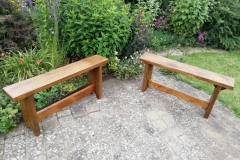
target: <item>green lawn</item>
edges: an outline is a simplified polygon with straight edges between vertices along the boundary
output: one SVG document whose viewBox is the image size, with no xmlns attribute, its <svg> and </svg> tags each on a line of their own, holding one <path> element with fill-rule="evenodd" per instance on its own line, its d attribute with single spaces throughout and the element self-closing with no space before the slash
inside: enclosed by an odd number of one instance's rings
<svg viewBox="0 0 240 160">
<path fill-rule="evenodd" d="M 215 72 L 221 74 L 231 77 L 235 79 L 235 86 L 234 90 L 228 90 L 228 89 L 221 91 L 218 100 L 224 104 L 230 109 L 237 115 L 240 116 L 240 51 L 238 52 L 227 52 L 223 53 L 209 52 L 197 53 L 189 54 L 181 56 L 173 56 L 169 55 L 166 57 L 176 60 L 180 60 L 178 59 L 183 58 L 183 63 L 189 64 L 195 66 Z M 213 89 L 213 85 L 185 76 L 179 74 L 175 75 L 181 80 L 192 85 L 193 86 L 202 90 L 210 94 L 212 94 Z"/>
</svg>

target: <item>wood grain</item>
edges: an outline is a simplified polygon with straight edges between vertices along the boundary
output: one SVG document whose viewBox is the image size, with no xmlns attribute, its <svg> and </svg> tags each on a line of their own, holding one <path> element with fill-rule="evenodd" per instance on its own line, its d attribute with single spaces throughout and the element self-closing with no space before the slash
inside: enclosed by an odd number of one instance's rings
<svg viewBox="0 0 240 160">
<path fill-rule="evenodd" d="M 159 67 L 164 68 L 171 71 L 179 73 L 195 78 L 211 83 L 218 86 L 223 86 L 221 87 L 226 88 L 232 90 L 234 87 L 234 79 L 230 77 L 229 77 L 216 73 L 206 70 L 193 66 L 176 61 L 166 58 L 165 58 L 161 56 L 146 52 L 140 58 L 140 60 L 149 64 L 151 64 Z"/>
<path fill-rule="evenodd" d="M 143 92 L 145 92 L 148 86 L 148 82 L 151 78 L 153 69 L 153 65 L 146 63 L 145 64 L 145 69 L 143 78 L 142 91 Z"/>
<path fill-rule="evenodd" d="M 95 88 L 94 84 L 92 84 L 85 88 L 75 93 L 74 93 L 63 99 L 37 112 L 38 121 L 39 121 L 58 111 L 65 107 L 82 98 L 94 92 L 94 88 Z"/>
<path fill-rule="evenodd" d="M 222 89 L 222 87 L 219 86 L 215 87 L 215 88 L 211 97 L 208 105 L 205 111 L 204 118 L 208 118 L 211 111 L 217 98 L 219 94 Z"/>
<path fill-rule="evenodd" d="M 102 97 L 102 68 L 101 66 L 99 67 L 94 69 L 90 71 L 89 70 L 88 76 L 89 74 L 89 84 L 94 84 L 95 86 L 95 87 L 94 91 L 98 99 L 101 99 Z"/>
<path fill-rule="evenodd" d="M 39 122 L 38 119 L 35 105 L 34 100 L 33 94 L 32 96 L 30 96 L 22 100 L 20 100 L 21 108 L 23 112 L 24 110 L 23 116 L 24 114 L 24 120 L 27 127 L 31 128 L 31 129 L 33 132 L 35 136 L 39 136 L 40 134 Z"/>
<path fill-rule="evenodd" d="M 88 72 L 88 71 L 105 64 L 108 62 L 108 59 L 103 57 L 99 55 L 94 55 L 94 56 L 86 58 L 77 62 L 70 64 L 60 68 L 54 70 L 37 76 L 11 85 L 3 88 L 4 93 L 13 101 L 18 101 L 43 90 L 62 82 L 70 79 L 84 73 Z"/>
<path fill-rule="evenodd" d="M 169 94 L 173 95 L 177 97 L 185 100 L 192 103 L 202 107 L 203 108 L 207 108 L 208 104 L 208 101 L 200 99 L 196 97 L 185 93 L 171 88 L 166 86 L 162 84 L 160 84 L 151 80 L 149 80 L 148 84 L 149 86 L 154 88 L 165 92 Z"/>
</svg>

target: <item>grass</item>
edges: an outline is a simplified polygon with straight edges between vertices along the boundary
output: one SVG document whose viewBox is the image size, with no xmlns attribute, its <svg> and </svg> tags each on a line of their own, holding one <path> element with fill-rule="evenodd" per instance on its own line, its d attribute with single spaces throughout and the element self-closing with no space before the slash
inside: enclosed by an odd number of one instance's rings
<svg viewBox="0 0 240 160">
<path fill-rule="evenodd" d="M 223 53 L 209 52 L 204 52 L 202 53 L 196 53 L 179 56 L 174 56 L 170 55 L 166 56 L 171 59 L 178 60 L 181 58 L 183 59 L 183 63 L 189 64 L 195 66 L 215 72 L 224 75 L 231 77 L 235 79 L 235 85 L 234 90 L 228 90 L 228 89 L 221 91 L 218 97 L 218 100 L 224 104 L 230 109 L 238 116 L 240 116 L 240 64 L 239 66 L 240 58 L 240 52 L 227 52 Z M 212 94 L 214 88 L 211 84 L 198 80 L 179 74 L 176 74 L 177 78 L 199 89 L 203 90 L 209 94 Z"/>
</svg>

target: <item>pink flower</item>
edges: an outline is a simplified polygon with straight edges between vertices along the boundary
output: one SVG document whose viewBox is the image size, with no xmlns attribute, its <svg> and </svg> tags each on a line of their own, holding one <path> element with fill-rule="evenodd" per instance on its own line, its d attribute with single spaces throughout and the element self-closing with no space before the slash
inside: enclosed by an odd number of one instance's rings
<svg viewBox="0 0 240 160">
<path fill-rule="evenodd" d="M 24 65 L 24 60 L 22 58 L 19 62 L 20 65 Z"/>
<path fill-rule="evenodd" d="M 42 60 L 37 59 L 36 62 L 37 66 L 38 65 L 40 64 Z"/>
</svg>

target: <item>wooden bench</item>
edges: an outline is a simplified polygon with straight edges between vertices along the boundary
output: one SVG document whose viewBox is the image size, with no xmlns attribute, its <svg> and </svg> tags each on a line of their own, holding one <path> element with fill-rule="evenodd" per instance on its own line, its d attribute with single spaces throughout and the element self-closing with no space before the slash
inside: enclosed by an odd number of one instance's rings
<svg viewBox="0 0 240 160">
<path fill-rule="evenodd" d="M 144 53 L 140 58 L 140 61 L 143 61 L 145 64 L 145 68 L 142 88 L 142 92 L 145 92 L 148 86 L 152 87 L 156 89 L 161 90 L 165 92 L 173 95 L 177 97 L 185 100 L 195 104 L 205 109 L 205 111 L 204 118 L 208 118 L 209 115 L 219 94 L 221 90 L 226 89 L 228 89 L 233 90 L 234 86 L 234 79 L 226 76 L 222 75 L 206 70 L 199 68 L 186 64 L 176 61 L 165 58 L 161 56 L 150 53 L 146 52 L 148 53 Z M 151 80 L 153 66 L 161 67 L 162 68 L 175 72 L 192 77 L 198 79 L 205 81 L 214 85 L 215 88 L 209 101 L 203 100 L 194 96 L 190 95 L 174 89 L 168 87 L 164 85 Z"/>
<path fill-rule="evenodd" d="M 39 136 L 40 134 L 39 121 L 52 114 L 67 106 L 72 103 L 94 92 L 99 100 L 102 96 L 102 66 L 108 62 L 108 59 L 98 55 L 94 55 L 94 56 L 86 58 L 77 62 L 73 63 L 43 74 L 37 76 L 8 86 L 3 88 L 4 92 L 13 102 L 20 101 L 21 108 L 23 115 L 25 125 L 33 131 L 35 136 Z M 50 87 L 75 77 L 82 74 L 88 72 L 89 82 L 88 86 L 53 104 L 39 111 L 36 110 L 34 99 L 34 94 L 39 92 Z"/>
</svg>

